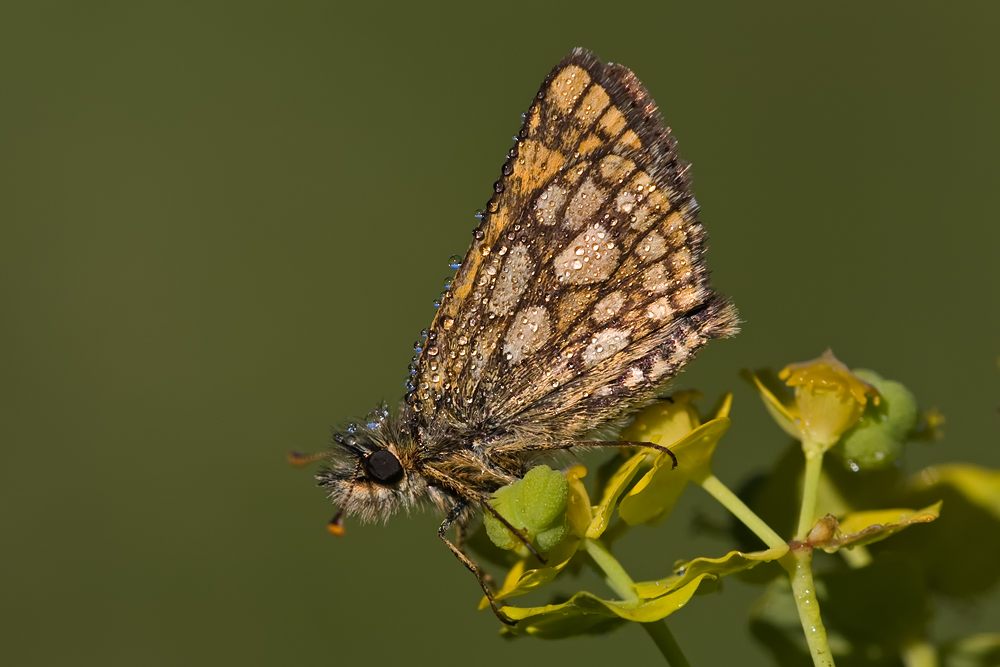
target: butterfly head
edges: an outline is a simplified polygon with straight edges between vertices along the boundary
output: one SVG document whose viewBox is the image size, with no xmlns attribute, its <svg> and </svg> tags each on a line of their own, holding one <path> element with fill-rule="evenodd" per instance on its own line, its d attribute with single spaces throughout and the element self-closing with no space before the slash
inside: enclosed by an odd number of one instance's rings
<svg viewBox="0 0 1000 667">
<path fill-rule="evenodd" d="M 411 438 L 385 410 L 377 410 L 375 419 L 368 418 L 363 425 L 350 424 L 344 433 L 336 433 L 326 467 L 317 474 L 319 485 L 325 488 L 332 502 L 341 508 L 331 524 L 330 532 L 343 533 L 342 523 L 344 516 L 355 516 L 365 523 L 388 518 L 400 509 L 408 509 L 419 501 L 426 486 L 415 467 L 415 448 Z"/>
</svg>

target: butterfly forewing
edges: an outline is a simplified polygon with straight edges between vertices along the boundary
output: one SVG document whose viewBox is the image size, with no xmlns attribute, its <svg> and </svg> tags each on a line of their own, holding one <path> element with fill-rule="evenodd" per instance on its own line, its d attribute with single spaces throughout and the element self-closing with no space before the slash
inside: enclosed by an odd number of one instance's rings
<svg viewBox="0 0 1000 667">
<path fill-rule="evenodd" d="M 673 139 L 662 124 L 652 99 L 629 69 L 601 63 L 589 53 L 577 49 L 551 72 L 532 104 L 470 248 L 444 298 L 417 363 L 417 372 L 406 400 L 413 419 L 424 427 L 477 441 L 526 436 L 563 440 L 581 435 L 647 401 L 707 339 L 735 332 L 736 312 L 710 289 L 703 259 L 703 233 L 682 163 L 676 158 Z"/>
</svg>

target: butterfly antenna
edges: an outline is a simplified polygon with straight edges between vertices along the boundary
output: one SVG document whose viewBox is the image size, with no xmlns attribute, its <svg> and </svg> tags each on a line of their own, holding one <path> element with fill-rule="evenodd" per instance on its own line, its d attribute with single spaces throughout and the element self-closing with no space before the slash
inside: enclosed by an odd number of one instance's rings
<svg viewBox="0 0 1000 667">
<path fill-rule="evenodd" d="M 344 525 L 343 517 L 345 508 L 349 502 L 350 498 L 353 493 L 354 487 L 352 486 L 348 492 L 337 513 L 329 522 L 327 526 L 328 531 L 332 534 L 339 537 L 344 535 L 346 531 Z"/>
<path fill-rule="evenodd" d="M 327 526 L 328 531 L 332 534 L 339 537 L 344 535 L 346 531 L 344 527 L 343 516 L 344 510 L 342 505 L 340 509 L 337 513 L 329 522 Z"/>
<path fill-rule="evenodd" d="M 305 454 L 296 450 L 292 450 L 287 455 L 287 461 L 294 466 L 298 467 L 302 467 L 318 460 L 329 457 L 331 453 L 330 451 L 326 451 L 309 454 Z"/>
</svg>

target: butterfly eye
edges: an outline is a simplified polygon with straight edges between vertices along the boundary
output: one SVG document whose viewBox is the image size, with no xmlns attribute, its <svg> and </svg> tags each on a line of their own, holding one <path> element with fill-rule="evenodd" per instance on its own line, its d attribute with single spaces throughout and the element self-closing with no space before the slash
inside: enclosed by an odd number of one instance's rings
<svg viewBox="0 0 1000 667">
<path fill-rule="evenodd" d="M 389 450 L 380 450 L 370 455 L 365 461 L 365 465 L 368 476 L 374 481 L 384 485 L 394 483 L 401 479 L 403 472 L 402 466 L 397 458 Z"/>
</svg>

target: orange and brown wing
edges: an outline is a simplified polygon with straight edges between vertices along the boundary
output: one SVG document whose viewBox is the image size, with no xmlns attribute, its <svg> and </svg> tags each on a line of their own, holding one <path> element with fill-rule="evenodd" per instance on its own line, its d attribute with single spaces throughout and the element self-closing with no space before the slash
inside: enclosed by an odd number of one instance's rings
<svg viewBox="0 0 1000 667">
<path fill-rule="evenodd" d="M 632 73 L 621 65 L 604 65 L 591 54 L 578 48 L 550 73 L 531 106 L 470 247 L 431 326 L 407 400 L 412 417 L 426 428 L 450 431 L 453 436 L 515 433 L 567 438 L 582 434 L 648 400 L 707 339 L 734 333 L 736 312 L 711 290 L 703 259 L 704 234 L 686 176 L 686 165 L 677 159 L 674 140 L 662 123 L 653 100 Z"/>
</svg>

